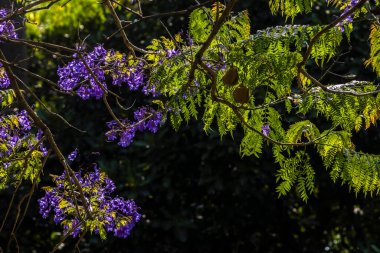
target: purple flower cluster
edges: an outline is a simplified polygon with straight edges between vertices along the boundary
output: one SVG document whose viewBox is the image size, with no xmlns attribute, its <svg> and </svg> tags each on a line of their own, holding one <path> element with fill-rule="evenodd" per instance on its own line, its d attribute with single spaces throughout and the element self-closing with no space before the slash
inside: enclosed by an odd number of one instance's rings
<svg viewBox="0 0 380 253">
<path fill-rule="evenodd" d="M 122 127 L 118 122 L 114 121 L 107 122 L 107 126 L 110 130 L 106 134 L 107 140 L 110 141 L 119 140 L 118 144 L 122 147 L 126 147 L 130 145 L 137 131 L 142 131 L 147 130 L 151 132 L 156 133 L 157 132 L 163 117 L 162 113 L 153 109 L 149 107 L 141 107 L 134 112 L 134 121 L 130 121 L 127 119 L 121 121 Z"/>
<path fill-rule="evenodd" d="M 348 12 L 351 9 L 360 1 L 358 0 L 348 0 L 350 2 L 346 3 L 347 0 L 342 0 L 345 5 L 345 7 L 341 15 L 341 16 Z M 344 32 L 344 26 L 348 24 L 353 22 L 353 18 L 352 15 L 349 15 L 347 18 L 337 24 L 336 26 L 340 27 L 341 32 Z"/>
<path fill-rule="evenodd" d="M 77 54 L 74 55 L 74 60 L 68 63 L 68 65 L 58 69 L 58 73 L 59 79 L 58 84 L 62 90 L 66 91 L 70 91 L 75 90 L 78 96 L 85 100 L 86 100 L 92 97 L 99 99 L 103 96 L 104 90 L 108 89 L 105 83 L 105 75 L 104 71 L 102 67 L 105 65 L 105 60 L 107 52 L 102 46 L 98 45 L 89 54 L 83 55 L 83 59 Z M 86 63 L 85 65 L 84 60 Z"/>
<path fill-rule="evenodd" d="M 8 76 L 4 69 L 2 64 L 0 62 L 0 88 L 3 89 L 8 88 L 10 84 L 10 81 Z"/>
<path fill-rule="evenodd" d="M 0 153 L 0 157 L 8 156 L 16 149 L 21 145 L 21 141 L 24 137 L 28 135 L 31 128 L 31 123 L 25 111 L 22 111 L 13 115 L 8 115 L 0 118 L 0 142 L 5 145 L 6 149 L 1 151 L 4 151 Z"/>
<path fill-rule="evenodd" d="M 58 74 L 59 78 L 58 85 L 64 91 L 68 92 L 75 91 L 78 96 L 85 100 L 92 98 L 98 99 L 102 98 L 104 92 L 108 90 L 106 79 L 108 75 L 112 80 L 112 84 L 115 86 L 121 86 L 126 83 L 130 90 L 142 90 L 146 95 L 155 93 L 154 87 L 149 87 L 146 83 L 144 76 L 144 64 L 127 58 L 126 56 L 112 50 L 107 51 L 103 46 L 97 45 L 94 50 L 87 54 L 83 53 L 83 58 L 76 54 L 74 54 L 74 60 L 70 62 L 65 66 L 58 69 Z"/>
<path fill-rule="evenodd" d="M 135 91 L 140 90 L 146 95 L 150 95 L 157 96 L 157 94 L 154 86 L 148 84 L 145 72 L 146 72 L 144 62 L 131 59 L 129 59 L 123 54 L 110 50 L 106 58 L 107 66 L 105 66 L 106 72 L 108 74 L 110 74 L 112 80 L 112 84 L 119 87 L 126 84 L 131 91 Z"/>
<path fill-rule="evenodd" d="M 125 55 L 120 55 L 114 51 L 110 51 L 108 59 L 108 69 L 111 74 L 112 78 L 112 84 L 117 86 L 121 86 L 123 84 L 127 84 L 131 90 L 137 90 L 144 84 L 143 65 L 142 61 L 135 66 L 129 66 Z"/>
<path fill-rule="evenodd" d="M 45 148 L 42 143 L 38 148 L 35 148 L 35 145 L 41 140 L 43 132 L 39 131 L 36 136 L 31 134 L 32 124 L 31 120 L 27 114 L 28 113 L 24 110 L 13 114 L 7 115 L 0 118 L 0 159 L 4 167 L 8 168 L 12 163 L 8 161 L 9 156 L 14 158 L 20 155 L 23 155 L 24 152 L 28 152 L 33 149 L 38 150 L 42 151 L 41 156 L 45 156 L 47 153 Z M 15 161 L 17 162 L 17 158 Z"/>
<path fill-rule="evenodd" d="M 18 37 L 16 31 L 15 33 L 15 28 L 13 22 L 9 20 L 7 21 L 0 22 L 0 36 L 3 36 L 15 39 Z M 0 9 L 0 19 L 3 18 L 4 18 L 8 15 L 8 11 L 5 9 Z"/>
<path fill-rule="evenodd" d="M 80 184 L 87 203 L 84 205 L 78 194 L 78 190 L 72 180 L 64 173 L 60 176 L 53 178 L 56 185 L 54 188 L 49 187 L 45 188 L 45 196 L 38 200 L 40 209 L 39 211 L 43 218 L 47 218 L 50 212 L 54 211 L 54 220 L 56 224 L 60 223 L 63 227 L 64 233 L 70 233 L 73 237 L 77 236 L 86 228 L 105 239 L 105 232 L 113 233 L 117 237 L 127 238 L 135 224 L 140 220 L 141 216 L 138 212 L 138 208 L 133 200 L 126 200 L 120 197 L 111 198 L 110 194 L 116 189 L 114 182 L 107 177 L 106 174 L 95 167 L 93 172 L 86 173 L 76 172 L 75 174 Z M 91 214 L 91 217 L 87 217 L 86 207 Z"/>
<path fill-rule="evenodd" d="M 27 131 L 31 129 L 31 122 L 28 116 L 26 111 L 24 110 L 22 110 L 18 115 L 18 121 L 20 125 L 22 130 Z"/>
</svg>

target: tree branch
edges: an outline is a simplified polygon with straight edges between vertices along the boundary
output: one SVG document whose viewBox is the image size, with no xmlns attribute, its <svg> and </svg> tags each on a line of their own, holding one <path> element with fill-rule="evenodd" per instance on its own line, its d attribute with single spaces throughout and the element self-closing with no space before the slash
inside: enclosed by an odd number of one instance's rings
<svg viewBox="0 0 380 253">
<path fill-rule="evenodd" d="M 41 120 L 30 106 L 26 100 L 20 89 L 16 78 L 10 66 L 4 63 L 4 67 L 10 81 L 11 86 L 15 93 L 17 99 L 21 106 L 27 111 L 29 115 L 33 120 L 36 125 L 43 131 L 52 149 L 58 158 L 61 164 L 70 177 L 72 178 L 80 194 L 79 195 L 85 207 L 85 211 L 89 218 L 93 218 L 89 210 L 87 201 L 85 197 L 81 186 L 74 172 L 70 167 L 60 149 L 56 143 L 52 133 L 48 126 Z M 6 62 L 7 60 L 1 49 L 0 52 L 0 59 Z"/>
</svg>

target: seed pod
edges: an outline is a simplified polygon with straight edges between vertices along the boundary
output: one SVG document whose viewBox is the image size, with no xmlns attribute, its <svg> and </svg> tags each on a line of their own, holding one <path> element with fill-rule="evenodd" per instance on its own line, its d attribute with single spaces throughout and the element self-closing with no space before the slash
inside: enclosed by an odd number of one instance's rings
<svg viewBox="0 0 380 253">
<path fill-rule="evenodd" d="M 222 79 L 223 83 L 227 86 L 231 87 L 237 84 L 239 79 L 238 71 L 236 67 L 231 67 L 225 74 Z"/>
<path fill-rule="evenodd" d="M 235 102 L 238 103 L 243 104 L 248 103 L 249 99 L 249 89 L 246 87 L 241 85 L 235 89 L 233 93 L 233 97 Z"/>
</svg>

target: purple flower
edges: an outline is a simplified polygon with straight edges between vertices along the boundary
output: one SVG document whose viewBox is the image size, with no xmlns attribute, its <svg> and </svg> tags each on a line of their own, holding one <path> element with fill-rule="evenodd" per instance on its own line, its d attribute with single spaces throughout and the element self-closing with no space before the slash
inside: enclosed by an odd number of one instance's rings
<svg viewBox="0 0 380 253">
<path fill-rule="evenodd" d="M 46 147 L 41 144 L 40 146 L 40 150 L 43 154 L 45 157 L 48 153 L 48 151 Z"/>
<path fill-rule="evenodd" d="M 126 147 L 130 145 L 135 135 L 135 130 L 133 127 L 129 129 L 121 132 L 120 137 L 118 144 L 122 147 Z"/>
<path fill-rule="evenodd" d="M 37 139 L 40 140 L 42 139 L 44 133 L 43 132 L 41 129 L 38 129 L 36 136 Z"/>
<path fill-rule="evenodd" d="M 162 114 L 163 113 L 154 111 L 152 108 L 146 107 L 142 107 L 140 108 L 134 112 L 134 117 L 137 122 L 136 124 L 138 124 L 137 127 L 138 130 L 142 131 L 146 129 L 154 133 L 157 132 L 159 126 L 162 120 Z"/>
<path fill-rule="evenodd" d="M 15 28 L 13 22 L 9 20 L 4 21 L 0 22 L 0 36 L 2 36 L 15 39 L 18 38 L 16 31 L 15 33 Z M 0 18 L 4 18 L 8 15 L 8 11 L 5 9 L 0 9 Z M 1 40 L 0 42 L 1 44 Z"/>
<path fill-rule="evenodd" d="M 74 57 L 75 59 L 63 67 L 59 67 L 57 72 L 59 77 L 58 85 L 62 90 L 67 92 L 75 90 L 77 88 L 76 92 L 78 96 L 82 98 L 83 100 L 87 100 L 92 97 L 99 99 L 102 97 L 104 92 L 103 89 L 108 90 L 105 82 L 105 74 L 102 68 L 105 66 L 105 60 L 107 52 L 101 45 L 97 45 L 92 52 L 83 55 L 83 61 L 80 57 L 79 59 L 75 53 Z"/>
<path fill-rule="evenodd" d="M 264 136 L 268 136 L 270 132 L 270 128 L 269 124 L 266 124 L 261 127 L 261 131 Z"/>
<path fill-rule="evenodd" d="M 30 130 L 31 128 L 31 122 L 28 116 L 26 111 L 24 110 L 23 110 L 19 113 L 19 117 L 18 119 L 19 123 L 21 126 L 23 130 Z"/>
<path fill-rule="evenodd" d="M 68 160 L 73 161 L 75 160 L 78 154 L 78 150 L 76 149 L 68 155 Z"/>
<path fill-rule="evenodd" d="M 0 127 L 0 137 L 2 141 L 5 141 L 9 134 L 8 133 L 8 129 L 4 127 Z"/>
<path fill-rule="evenodd" d="M 106 133 L 107 141 L 113 141 L 117 139 L 118 137 L 117 132 L 112 130 L 107 132 Z"/>
<path fill-rule="evenodd" d="M 15 148 L 16 145 L 20 139 L 18 135 L 16 134 L 12 136 L 11 136 L 8 141 L 8 145 L 12 148 Z"/>
<path fill-rule="evenodd" d="M 187 33 L 187 37 L 189 46 L 192 46 L 194 42 L 193 41 L 193 40 L 190 35 L 190 33 Z"/>
<path fill-rule="evenodd" d="M 54 209 L 55 214 L 54 217 L 54 221 L 57 225 L 58 224 L 66 218 L 66 216 L 63 209 L 59 207 L 59 203 Z"/>
<path fill-rule="evenodd" d="M 168 58 L 174 57 L 175 56 L 179 54 L 179 51 L 174 49 L 170 49 L 166 51 L 166 54 Z"/>
<path fill-rule="evenodd" d="M 146 129 L 147 129 L 153 133 L 156 133 L 158 130 L 160 124 L 162 120 L 162 113 L 160 112 L 155 112 L 152 117 L 148 120 L 147 121 L 145 125 Z"/>
<path fill-rule="evenodd" d="M 105 184 L 104 191 L 105 189 L 105 193 L 109 194 L 113 192 L 115 192 L 113 191 L 117 188 L 116 187 L 113 181 L 107 177 L 107 178 L 104 179 Z"/>
</svg>

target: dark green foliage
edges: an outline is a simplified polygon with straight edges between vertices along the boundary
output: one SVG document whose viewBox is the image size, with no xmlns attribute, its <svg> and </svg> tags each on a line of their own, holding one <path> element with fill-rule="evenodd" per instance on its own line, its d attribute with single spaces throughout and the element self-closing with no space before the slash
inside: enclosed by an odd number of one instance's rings
<svg viewBox="0 0 380 253">
<path fill-rule="evenodd" d="M 309 42 L 324 26 L 290 25 L 273 27 L 258 31 L 252 36 L 243 31 L 251 30 L 245 11 L 232 18 L 224 25 L 203 56 L 205 61 L 216 69 L 217 78 L 216 89 L 219 97 L 237 108 L 245 103 L 236 98 L 236 88 L 225 84 L 223 80 L 227 70 L 232 67 L 237 70 L 239 78 L 238 84 L 249 89 L 249 94 L 261 93 L 260 98 L 250 94 L 245 108 L 239 109 L 240 119 L 231 106 L 213 99 L 211 92 L 207 92 L 210 82 L 205 71 L 196 71 L 194 83 L 188 83 L 187 78 L 195 54 L 210 33 L 210 29 L 200 30 L 200 27 L 209 27 L 216 15 L 214 5 L 213 9 L 204 8 L 194 11 L 190 17 L 190 32 L 195 36 L 194 45 L 188 45 L 176 36 L 182 54 L 166 59 L 157 66 L 157 61 L 152 55 L 147 58 L 152 61 L 154 70 L 150 80 L 165 96 L 165 106 L 171 108 L 170 121 L 177 131 L 182 123 L 198 117 L 198 112 L 202 107 L 204 130 L 208 132 L 215 128 L 222 137 L 227 134 L 233 135 L 240 125 L 244 130 L 240 149 L 242 156 L 254 155 L 260 157 L 265 140 L 260 134 L 262 125 L 270 124 L 270 138 L 285 146 L 278 148 L 274 148 L 276 161 L 281 167 L 278 177 L 282 182 L 278 187 L 279 194 L 283 195 L 295 186 L 302 199 L 306 201 L 314 189 L 314 169 L 311 165 L 308 154 L 291 146 L 295 144 L 310 142 L 319 150 L 336 144 L 336 128 L 342 128 L 341 135 L 349 137 L 352 131 L 359 131 L 364 125 L 366 129 L 377 122 L 379 109 L 378 96 L 355 96 L 331 93 L 313 85 L 311 81 L 302 74 L 298 75 L 298 67 Z M 328 151 L 320 152 L 320 156 L 324 161 L 326 168 L 333 168 L 331 173 L 334 181 L 339 178 L 351 188 L 372 194 L 379 177 L 372 171 L 377 165 L 376 160 L 368 159 L 370 169 L 361 171 L 363 174 L 359 182 L 351 175 L 357 172 L 358 161 L 342 153 L 358 154 L 351 142 L 342 141 L 339 152 L 335 150 L 336 163 L 329 160 Z M 337 26 L 329 30 L 320 37 L 313 46 L 309 56 L 317 65 L 322 66 L 332 59 L 343 41 L 343 34 Z M 329 85 L 327 89 L 334 91 L 370 92 L 377 87 L 371 82 L 352 81 L 348 83 Z M 294 108 L 298 108 L 297 115 L 309 116 L 315 114 L 331 122 L 330 131 L 326 128 L 320 130 L 312 120 L 299 120 L 290 124 L 283 123 L 294 114 Z M 176 46 L 175 42 L 163 38 L 152 42 L 148 49 L 166 51 Z M 294 2 L 295 9 L 300 12 L 310 12 L 309 3 Z M 347 25 L 345 33 L 348 37 L 353 28 Z M 291 0 L 272 4 L 290 5 Z M 224 61 L 224 69 L 214 63 Z M 293 84 L 299 77 L 298 88 Z M 282 155 L 282 151 L 288 153 L 289 157 Z M 373 182 L 368 181 L 374 177 Z"/>
</svg>

